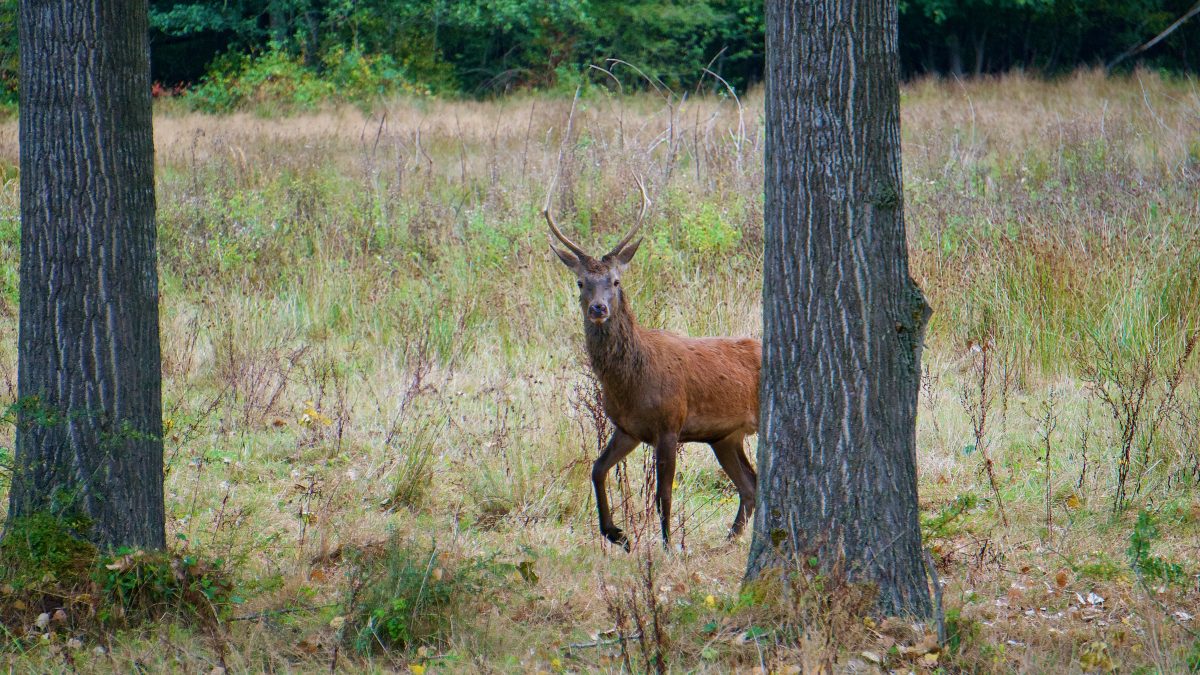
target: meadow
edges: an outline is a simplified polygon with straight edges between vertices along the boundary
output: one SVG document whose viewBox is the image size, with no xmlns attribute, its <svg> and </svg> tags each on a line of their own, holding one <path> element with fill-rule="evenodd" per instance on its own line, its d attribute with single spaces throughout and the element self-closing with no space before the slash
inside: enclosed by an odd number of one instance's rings
<svg viewBox="0 0 1200 675">
<path fill-rule="evenodd" d="M 640 323 L 690 334 L 761 335 L 762 96 L 616 96 L 596 87 L 578 97 L 522 95 L 485 102 L 403 99 L 359 107 L 275 115 L 271 108 L 211 117 L 163 100 L 155 118 L 160 240 L 168 532 L 176 553 L 212 561 L 231 586 L 207 622 L 180 608 L 159 621 L 108 631 L 89 630 L 87 600 L 68 596 L 50 625 L 5 625 L 1 663 L 18 672 L 616 672 L 622 669 L 721 672 L 881 671 L 1180 672 L 1200 669 L 1200 302 L 1200 91 L 1196 82 L 1143 71 L 1117 79 L 1086 71 L 1050 82 L 1027 76 L 910 82 L 902 90 L 906 217 L 913 274 L 932 304 L 918 423 L 919 482 L 925 539 L 940 579 L 947 641 L 938 646 L 934 629 L 871 615 L 839 581 L 807 574 L 807 590 L 784 602 L 741 587 L 748 540 L 725 541 L 737 496 L 705 446 L 686 447 L 679 462 L 675 551 L 660 549 L 647 490 L 648 453 L 637 450 L 610 483 L 618 519 L 633 536 L 634 553 L 612 548 L 598 536 L 588 474 L 607 432 L 585 361 L 574 281 L 551 254 L 540 210 L 551 182 L 560 225 L 594 249 L 619 239 L 641 206 L 634 176 L 644 179 L 652 202 L 642 248 L 624 278 Z M 0 381 L 15 400 L 19 225 L 16 121 L 0 122 Z"/>
</svg>

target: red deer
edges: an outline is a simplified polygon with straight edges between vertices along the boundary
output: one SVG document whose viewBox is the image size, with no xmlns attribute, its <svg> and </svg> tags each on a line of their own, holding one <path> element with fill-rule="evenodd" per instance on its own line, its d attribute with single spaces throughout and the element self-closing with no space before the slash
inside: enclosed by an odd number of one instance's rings
<svg viewBox="0 0 1200 675">
<path fill-rule="evenodd" d="M 694 338 L 642 327 L 635 320 L 620 278 L 643 240 L 633 240 L 645 218 L 650 201 L 641 180 L 637 180 L 643 198 L 640 216 L 627 235 L 606 255 L 595 259 L 562 233 L 550 212 L 550 194 L 542 211 L 551 231 L 567 250 L 550 245 L 560 260 L 576 275 L 590 365 L 602 387 L 604 411 L 616 429 L 603 452 L 594 463 L 591 476 L 595 492 L 601 532 L 608 540 L 629 550 L 628 538 L 613 522 L 605 487 L 608 472 L 642 442 L 654 447 L 656 471 L 656 502 L 664 543 L 668 545 L 673 485 L 679 443 L 696 442 L 709 443 L 720 465 L 739 492 L 740 505 L 729 532 L 730 539 L 740 535 L 755 506 L 757 476 L 744 451 L 744 437 L 757 432 L 759 416 L 759 387 L 761 364 L 761 342 L 755 339 L 718 337 Z"/>
</svg>

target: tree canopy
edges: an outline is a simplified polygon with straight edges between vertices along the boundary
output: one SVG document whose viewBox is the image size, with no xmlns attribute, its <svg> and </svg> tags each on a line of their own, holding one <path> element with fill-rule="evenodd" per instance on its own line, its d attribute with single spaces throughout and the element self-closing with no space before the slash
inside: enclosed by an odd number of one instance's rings
<svg viewBox="0 0 1200 675">
<path fill-rule="evenodd" d="M 672 88 L 689 88 L 702 81 L 713 87 L 723 86 L 705 73 L 706 67 L 740 89 L 761 80 L 763 64 L 763 6 L 761 0 L 432 0 L 154 0 L 151 4 L 152 78 L 166 86 L 194 85 L 207 78 L 227 91 L 232 77 L 314 79 L 330 86 L 301 89 L 300 95 L 320 96 L 323 91 L 375 92 L 406 91 L 482 96 L 530 87 L 571 86 L 580 70 L 619 58 Z M 901 75 L 993 73 L 1020 68 L 1052 74 L 1084 65 L 1101 64 L 1161 32 L 1190 8 L 1194 0 L 904 0 L 900 5 Z M 1200 22 L 1190 22 L 1138 58 L 1154 67 L 1193 71 L 1200 67 Z M 13 17 L 18 0 L 0 0 L 0 101 L 16 99 L 16 32 Z M 644 79 L 629 76 L 622 86 L 645 86 Z"/>
</svg>

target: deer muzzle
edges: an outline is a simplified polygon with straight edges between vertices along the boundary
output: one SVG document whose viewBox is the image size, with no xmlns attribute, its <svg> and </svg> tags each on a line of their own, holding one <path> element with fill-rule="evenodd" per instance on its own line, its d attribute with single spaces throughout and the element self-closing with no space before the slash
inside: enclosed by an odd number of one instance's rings
<svg viewBox="0 0 1200 675">
<path fill-rule="evenodd" d="M 587 313 L 588 319 L 597 324 L 603 323 L 609 316 L 609 307 L 604 303 L 598 302 L 590 305 Z"/>
</svg>

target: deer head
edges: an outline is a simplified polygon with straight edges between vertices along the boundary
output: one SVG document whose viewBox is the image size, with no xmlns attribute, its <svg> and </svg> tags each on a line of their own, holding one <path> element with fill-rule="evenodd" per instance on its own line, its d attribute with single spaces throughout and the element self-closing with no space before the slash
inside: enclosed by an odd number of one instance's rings
<svg viewBox="0 0 1200 675">
<path fill-rule="evenodd" d="M 611 250 L 600 258 L 593 257 L 562 233 L 550 212 L 550 201 L 553 194 L 553 184 L 548 192 L 547 199 L 543 212 L 552 233 L 568 250 L 563 250 L 551 244 L 551 248 L 566 267 L 575 273 L 580 291 L 580 305 L 586 319 L 596 325 L 604 324 L 621 304 L 620 276 L 635 254 L 642 240 L 633 238 L 641 228 L 650 203 L 645 187 L 640 178 L 635 178 L 642 197 L 642 207 L 637 220 L 627 235 Z"/>
</svg>

